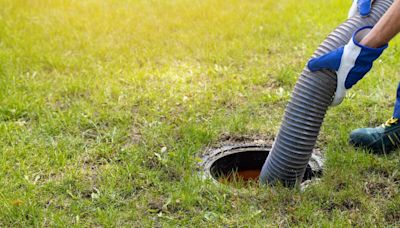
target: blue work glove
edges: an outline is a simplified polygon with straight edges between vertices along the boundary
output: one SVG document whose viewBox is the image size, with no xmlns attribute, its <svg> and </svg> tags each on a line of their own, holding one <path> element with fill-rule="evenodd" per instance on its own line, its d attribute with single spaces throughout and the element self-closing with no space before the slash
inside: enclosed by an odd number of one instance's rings
<svg viewBox="0 0 400 228">
<path fill-rule="evenodd" d="M 355 16 L 357 13 L 358 11 L 362 17 L 366 17 L 370 14 L 371 10 L 371 7 L 373 0 L 353 0 L 353 3 L 350 9 L 348 14 L 348 18 Z"/>
<path fill-rule="evenodd" d="M 337 87 L 333 101 L 331 105 L 334 106 L 340 104 L 343 100 L 346 94 L 346 91 L 354 85 L 368 73 L 372 67 L 373 63 L 382 53 L 388 46 L 387 44 L 379 48 L 372 48 L 364 46 L 359 43 L 369 32 L 372 28 L 370 25 L 359 29 L 354 33 L 352 38 L 348 44 L 329 53 L 320 57 L 311 59 L 308 63 L 308 67 L 312 72 L 325 69 L 336 71 L 337 75 Z"/>
</svg>

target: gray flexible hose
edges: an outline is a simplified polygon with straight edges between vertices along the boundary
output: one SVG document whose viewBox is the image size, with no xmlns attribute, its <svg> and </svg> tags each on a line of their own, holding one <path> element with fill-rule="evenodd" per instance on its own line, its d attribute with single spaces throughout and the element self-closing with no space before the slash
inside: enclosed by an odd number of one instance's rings
<svg viewBox="0 0 400 228">
<path fill-rule="evenodd" d="M 280 182 L 289 187 L 301 182 L 314 147 L 326 112 L 332 100 L 336 87 L 336 73 L 325 70 L 316 72 L 312 72 L 306 67 L 301 74 L 295 86 L 291 99 L 287 105 L 282 123 L 274 144 L 272 149 L 263 166 L 260 176 L 260 183 L 264 183 L 272 184 Z M 354 31 L 361 27 L 369 25 L 375 25 L 381 17 L 392 4 L 394 0 L 376 0 L 373 5 L 370 16 L 367 17 L 355 16 L 349 19 L 334 30 L 319 47 L 315 52 L 313 57 L 320 56 L 347 44 L 351 38 Z"/>
</svg>

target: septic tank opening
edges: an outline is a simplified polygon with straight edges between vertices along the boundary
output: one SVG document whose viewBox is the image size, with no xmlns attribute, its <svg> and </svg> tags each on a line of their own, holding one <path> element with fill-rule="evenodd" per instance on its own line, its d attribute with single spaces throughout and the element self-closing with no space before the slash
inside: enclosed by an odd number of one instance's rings
<svg viewBox="0 0 400 228">
<path fill-rule="evenodd" d="M 271 145 L 247 144 L 240 144 L 238 145 L 232 145 L 208 151 L 208 152 L 203 158 L 203 167 L 206 175 L 221 183 L 226 183 L 238 181 L 249 182 L 257 182 L 258 180 L 261 169 L 271 149 Z M 305 174 L 303 178 L 303 182 L 314 178 L 315 177 L 320 177 L 322 174 L 323 159 L 321 154 L 315 150 L 306 169 Z"/>
</svg>

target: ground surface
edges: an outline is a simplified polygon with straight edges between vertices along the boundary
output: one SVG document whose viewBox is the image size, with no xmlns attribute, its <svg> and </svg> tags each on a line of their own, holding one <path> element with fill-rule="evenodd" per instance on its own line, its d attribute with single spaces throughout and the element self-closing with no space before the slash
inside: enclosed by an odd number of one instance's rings
<svg viewBox="0 0 400 228">
<path fill-rule="evenodd" d="M 234 190 L 201 180 L 195 171 L 202 150 L 222 138 L 237 139 L 244 136 L 272 139 L 277 132 L 284 109 L 299 73 L 313 51 L 329 32 L 345 19 L 350 4 L 349 0 L 283 0 L 279 1 L 195 0 L 0 0 L 0 226 L 49 225 L 103 226 L 184 225 L 200 226 L 295 225 L 400 225 L 400 152 L 379 157 L 350 147 L 347 142 L 349 132 L 356 127 L 379 125 L 390 116 L 400 70 L 399 39 L 394 41 L 369 75 L 352 90 L 347 100 L 340 106 L 329 111 L 317 145 L 324 150 L 328 159 L 325 174 L 320 183 L 303 192 L 278 187 L 269 189 L 256 186 Z"/>
</svg>

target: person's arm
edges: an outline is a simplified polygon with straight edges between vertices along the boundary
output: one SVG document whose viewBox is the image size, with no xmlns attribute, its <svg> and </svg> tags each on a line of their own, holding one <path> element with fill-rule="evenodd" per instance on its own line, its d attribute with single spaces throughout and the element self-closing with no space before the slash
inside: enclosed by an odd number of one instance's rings
<svg viewBox="0 0 400 228">
<path fill-rule="evenodd" d="M 354 34 L 348 44 L 324 55 L 310 60 L 307 65 L 311 71 L 316 71 L 324 69 L 335 71 L 337 75 L 337 86 L 332 105 L 337 105 L 341 103 L 345 96 L 347 90 L 351 88 L 369 72 L 373 65 L 373 63 L 382 53 L 387 47 L 388 42 L 400 32 L 400 0 L 394 0 L 393 4 L 375 26 L 375 27 L 368 26 L 358 29 Z"/>
<path fill-rule="evenodd" d="M 379 21 L 369 33 L 361 40 L 360 44 L 364 45 L 369 47 L 376 48 L 380 47 L 386 44 L 397 35 L 400 31 L 400 0 L 395 0 L 393 4 Z"/>
</svg>

